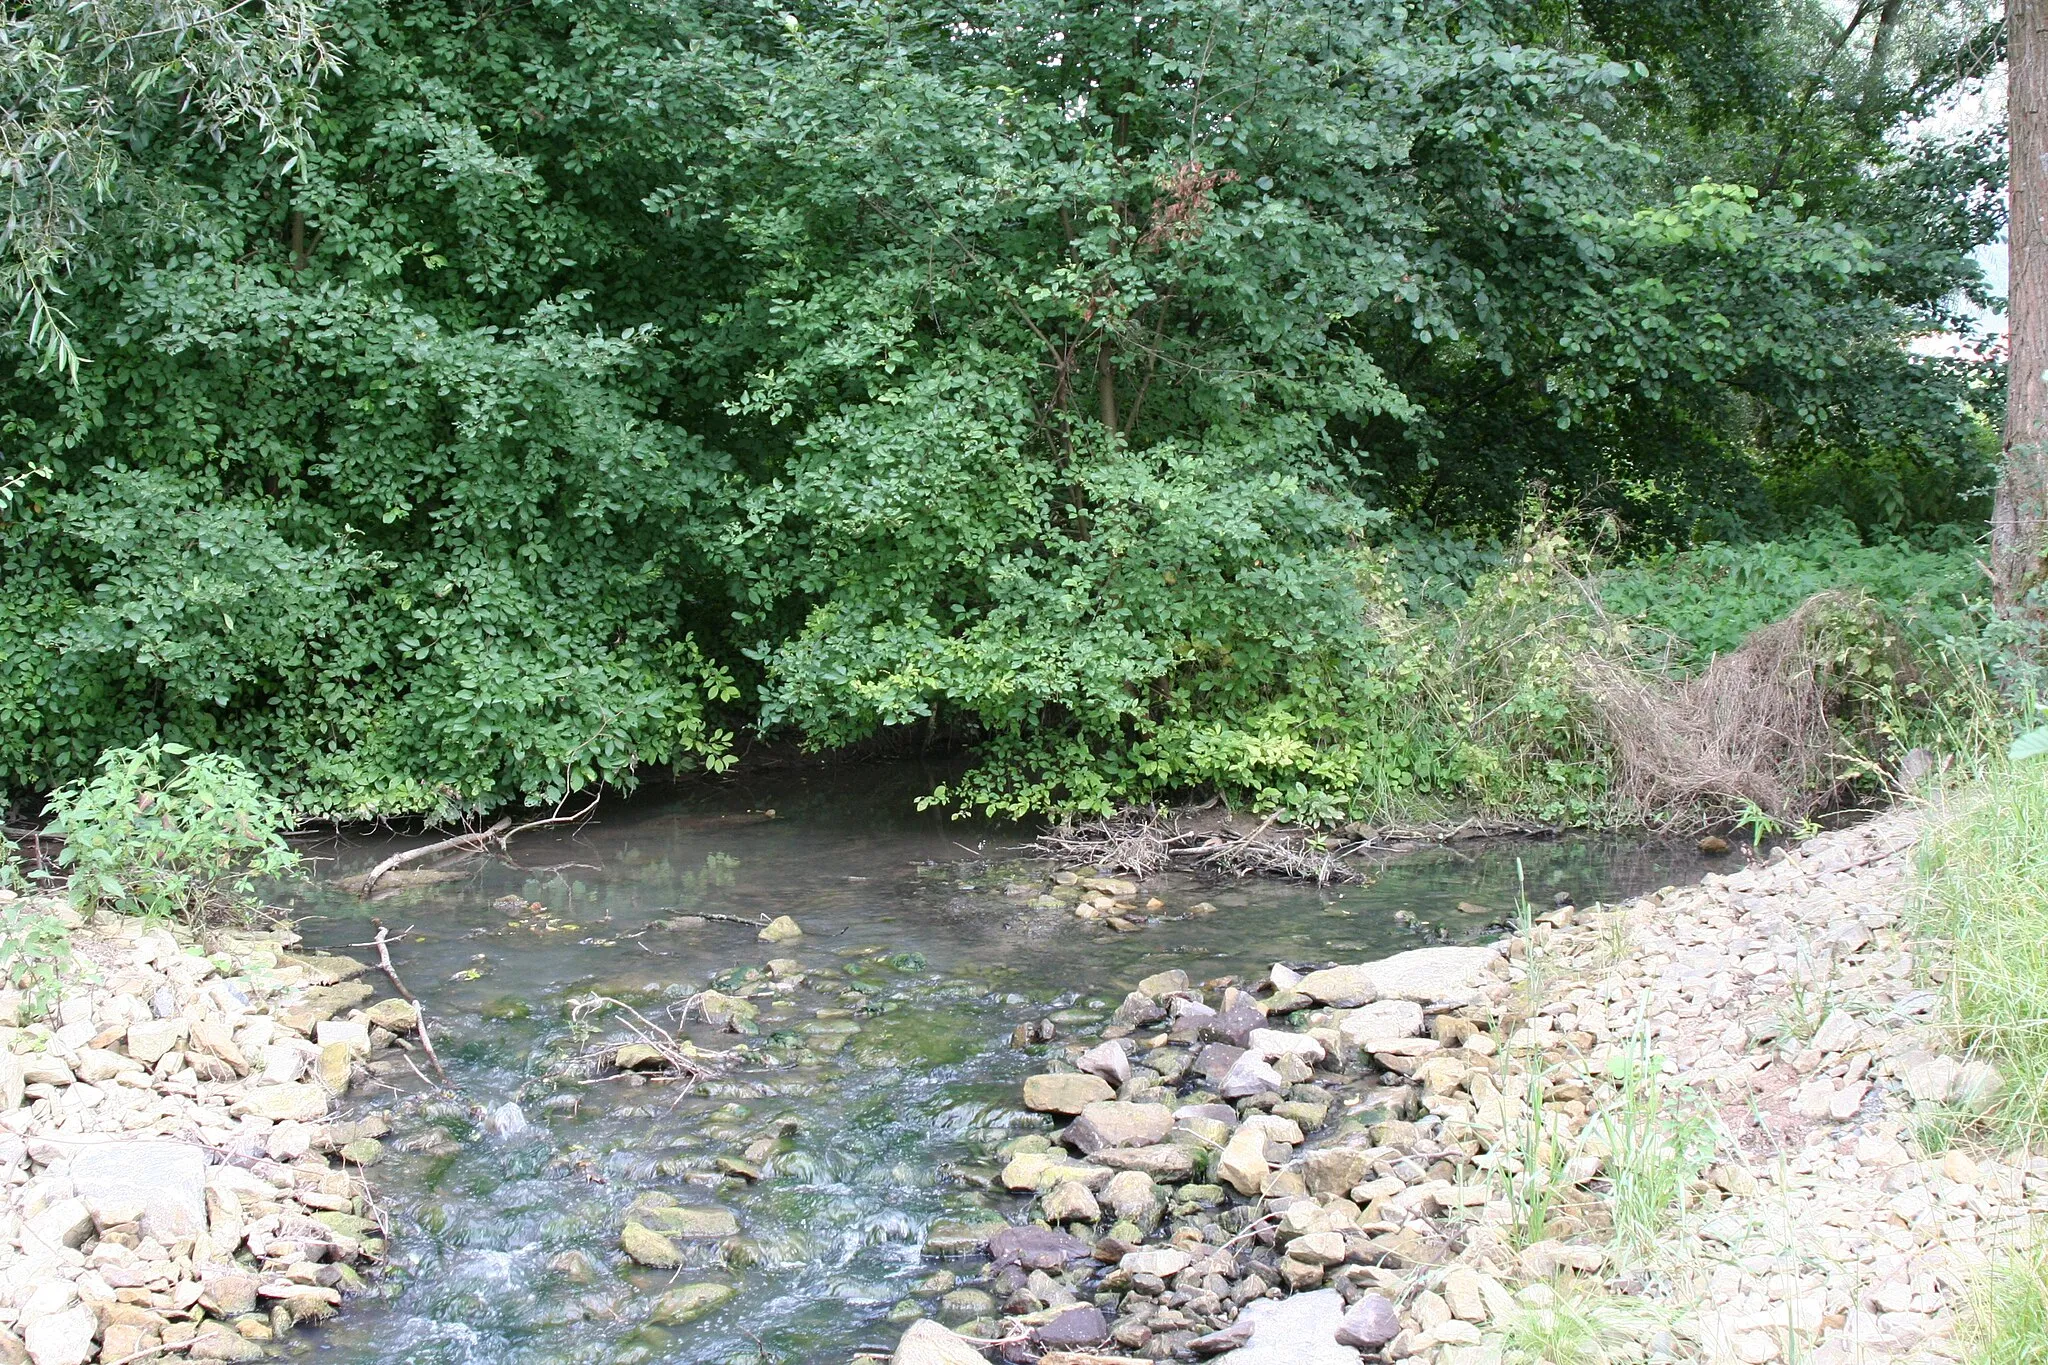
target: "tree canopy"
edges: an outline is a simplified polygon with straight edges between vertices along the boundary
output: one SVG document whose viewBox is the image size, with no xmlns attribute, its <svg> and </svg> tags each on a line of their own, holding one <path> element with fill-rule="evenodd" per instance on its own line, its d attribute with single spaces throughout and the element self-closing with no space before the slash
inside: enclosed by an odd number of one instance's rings
<svg viewBox="0 0 2048 1365">
<path fill-rule="evenodd" d="M 629 779 L 637 764 L 723 764 L 742 725 L 838 746 L 911 725 L 972 737 L 988 761 L 946 798 L 1024 813 L 1214 786 L 1341 811 L 1388 785 L 1440 790 L 1481 779 L 1469 739 L 1421 730 L 1400 586 L 1382 546 L 1417 533 L 1500 534 L 1535 494 L 1642 550 L 1788 529 L 1823 505 L 1877 534 L 1979 514 L 1997 386 L 1987 363 L 1915 356 L 1909 337 L 1963 326 L 1958 303 L 1982 288 L 1968 253 L 2000 231 L 1998 129 L 1935 135 L 1924 120 L 1998 61 L 2000 31 L 1982 3 L 1714 0 L 1714 4 L 1381 0 L 737 4 L 681 0 L 278 4 L 197 12 L 149 0 L 37 1 L 5 23 L 8 296 L 0 477 L 0 785 L 25 793 L 85 774 L 99 749 L 152 734 L 241 753 L 311 811 L 446 812 Z"/>
</svg>

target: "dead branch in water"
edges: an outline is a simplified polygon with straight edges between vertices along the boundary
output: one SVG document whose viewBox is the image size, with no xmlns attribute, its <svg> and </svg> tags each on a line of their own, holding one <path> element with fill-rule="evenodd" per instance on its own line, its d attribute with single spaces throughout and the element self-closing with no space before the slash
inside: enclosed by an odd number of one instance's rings
<svg viewBox="0 0 2048 1365">
<path fill-rule="evenodd" d="M 649 1019 L 635 1008 L 613 997 L 594 994 L 570 1002 L 571 1024 L 577 1024 L 607 1008 L 619 1010 L 622 1023 L 635 1040 L 653 1051 L 672 1074 L 688 1082 L 693 1082 L 711 1073 L 711 1068 L 703 1064 L 706 1054 Z M 615 1059 L 623 1044 L 613 1043 L 584 1054 L 581 1060 L 587 1071 L 596 1072 L 607 1066 L 616 1066 Z"/>
<path fill-rule="evenodd" d="M 1171 868 L 1223 876 L 1272 875 L 1324 884 L 1365 881 L 1375 874 L 1375 864 L 1395 854 L 1467 838 L 1554 833 L 1556 827 L 1532 821 L 1478 818 L 1413 826 L 1351 827 L 1337 833 L 1281 824 L 1274 815 L 1242 832 L 1225 819 L 1208 816 L 1206 806 L 1181 809 L 1128 809 L 1114 816 L 1057 826 L 1036 839 L 1037 850 L 1066 862 L 1079 862 L 1140 878 Z"/>
<path fill-rule="evenodd" d="M 358 946 L 371 946 L 376 948 L 382 969 L 401 998 L 412 1004 L 422 1045 L 443 1085 L 449 1085 L 448 1077 L 431 1040 L 424 1009 L 416 997 L 404 984 L 395 970 L 388 948 L 389 931 L 379 920 L 372 920 L 378 931 L 372 943 Z"/>
<path fill-rule="evenodd" d="M 487 829 L 467 832 L 427 845 L 393 854 L 359 877 L 343 879 L 338 885 L 367 897 L 374 891 L 378 883 L 392 873 L 412 863 L 453 853 L 474 854 L 494 848 L 502 854 L 513 838 L 528 831 L 548 826 L 578 823 L 588 819 L 597 807 L 602 796 L 594 794 L 586 806 L 573 814 L 563 815 L 559 804 L 554 815 L 514 825 L 510 816 L 502 817 Z"/>
</svg>

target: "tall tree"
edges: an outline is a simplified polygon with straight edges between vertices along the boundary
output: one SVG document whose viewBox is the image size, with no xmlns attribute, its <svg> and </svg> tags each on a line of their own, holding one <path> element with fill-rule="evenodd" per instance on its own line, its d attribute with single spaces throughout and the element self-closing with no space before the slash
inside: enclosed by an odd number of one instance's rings
<svg viewBox="0 0 2048 1365">
<path fill-rule="evenodd" d="M 2044 526 L 2048 526 L 2048 0 L 2008 0 L 2009 133 L 2011 141 L 2008 313 L 2010 344 L 2004 466 L 1997 491 L 1992 524 L 1994 590 L 1999 607 L 2011 611 L 2022 609 L 2044 575 Z"/>
</svg>

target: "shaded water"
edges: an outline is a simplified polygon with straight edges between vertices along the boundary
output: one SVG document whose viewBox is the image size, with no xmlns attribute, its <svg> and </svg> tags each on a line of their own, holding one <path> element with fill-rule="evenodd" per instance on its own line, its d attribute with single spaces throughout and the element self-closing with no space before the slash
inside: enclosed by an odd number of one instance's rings
<svg viewBox="0 0 2048 1365">
<path fill-rule="evenodd" d="M 842 1362 L 860 1348 L 887 1350 L 900 1330 L 888 1316 L 940 1267 L 920 1251 L 934 1221 L 997 1216 L 1017 1206 L 990 1182 L 996 1144 L 1045 1125 L 1016 1107 L 1019 1082 L 1040 1060 L 1009 1042 L 1014 1026 L 1052 1016 L 1069 1036 L 1103 1017 L 1141 975 L 1179 965 L 1196 978 L 1262 973 L 1271 963 L 1367 959 L 1447 937 L 1484 937 L 1489 916 L 1458 913 L 1460 900 L 1507 911 L 1514 903 L 1519 859 L 1532 902 L 1564 890 L 1586 904 L 1697 877 L 1702 861 L 1685 845 L 1599 837 L 1512 842 L 1410 855 L 1364 887 L 1161 878 L 1144 887 L 1165 902 L 1161 920 L 1133 934 L 1079 921 L 1065 908 L 1031 908 L 1053 867 L 1024 858 L 1019 830 L 965 825 L 912 809 L 929 778 L 904 766 L 790 774 L 622 806 L 574 834 L 542 830 L 514 846 L 519 867 L 480 862 L 473 877 L 364 903 L 326 888 L 304 888 L 292 899 L 310 943 L 342 949 L 370 938 L 369 917 L 405 929 L 398 967 L 425 1005 L 461 1100 L 433 1105 L 389 1095 L 398 1140 L 440 1128 L 461 1145 L 444 1156 L 393 1148 L 372 1181 L 393 1222 L 392 1272 L 318 1339 L 322 1359 L 416 1365 L 583 1365 Z M 693 1089 L 576 1075 L 573 1060 L 616 1032 L 579 1029 L 568 1002 L 595 992 L 625 1001 L 667 1026 L 666 1008 L 708 985 L 764 992 L 769 959 L 794 960 L 804 977 L 760 998 L 756 1035 L 743 1039 L 693 1022 L 681 1030 L 706 1047 L 749 1049 L 725 1074 Z M 617 1251 L 624 1206 L 646 1189 L 735 1212 L 744 1236 L 673 1274 L 632 1268 Z M 663 1288 L 707 1281 L 736 1286 L 734 1298 L 688 1326 L 651 1325 L 648 1306 Z M 678 931 L 661 923 L 680 915 L 787 915 L 805 930 L 793 944 L 759 944 L 752 928 L 712 920 Z M 375 842 L 331 850 L 335 875 L 362 869 L 389 850 Z M 475 1120 L 511 1100 L 531 1130 L 492 1136 Z M 493 907 L 508 894 L 532 903 L 520 910 Z M 1201 901 L 1217 913 L 1173 919 Z"/>
</svg>

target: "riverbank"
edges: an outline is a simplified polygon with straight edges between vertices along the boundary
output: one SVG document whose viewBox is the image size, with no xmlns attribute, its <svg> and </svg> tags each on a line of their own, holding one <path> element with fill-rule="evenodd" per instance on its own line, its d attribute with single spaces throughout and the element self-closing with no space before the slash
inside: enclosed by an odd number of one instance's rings
<svg viewBox="0 0 2048 1365">
<path fill-rule="evenodd" d="M 1614 1361 L 1829 1365 L 1969 1360 L 1967 1301 L 1993 1264 L 2030 1240 L 2048 1211 L 2048 1161 L 1948 1145 L 2000 1091 L 1997 1073 L 1950 1052 L 1936 961 L 1906 931 L 1919 817 L 1902 810 L 1738 870 L 1611 907 L 1546 907 L 1492 953 L 1433 949 L 1371 966 L 1205 986 L 1165 973 L 1140 984 L 1102 1035 L 1056 1049 L 1025 1103 L 1072 1121 L 1059 1135 L 1013 1142 L 1004 1183 L 1038 1191 L 1039 1232 L 999 1235 L 990 1295 L 1007 1313 L 962 1327 L 1009 1359 L 1097 1361 L 1214 1354 L 1233 1365 L 1382 1360 L 1434 1365 Z M 897 1365 L 979 1358 L 929 1323 L 905 1335 Z"/>
<path fill-rule="evenodd" d="M 29 942 L 39 1001 L 0 991 L 0 1362 L 61 1365 L 162 1359 L 253 1360 L 274 1352 L 296 1326 L 328 1320 L 382 1255 L 386 1231 L 361 1173 L 382 1157 L 386 1122 L 357 1105 L 338 1113 L 344 1095 L 375 1091 L 381 1076 L 412 1069 L 391 1049 L 418 1025 L 415 1009 L 403 999 L 376 1000 L 363 963 L 335 954 L 301 954 L 292 931 L 208 931 L 202 939 L 180 925 L 104 913 L 83 920 L 64 899 L 0 892 L 15 950 Z"/>
</svg>

